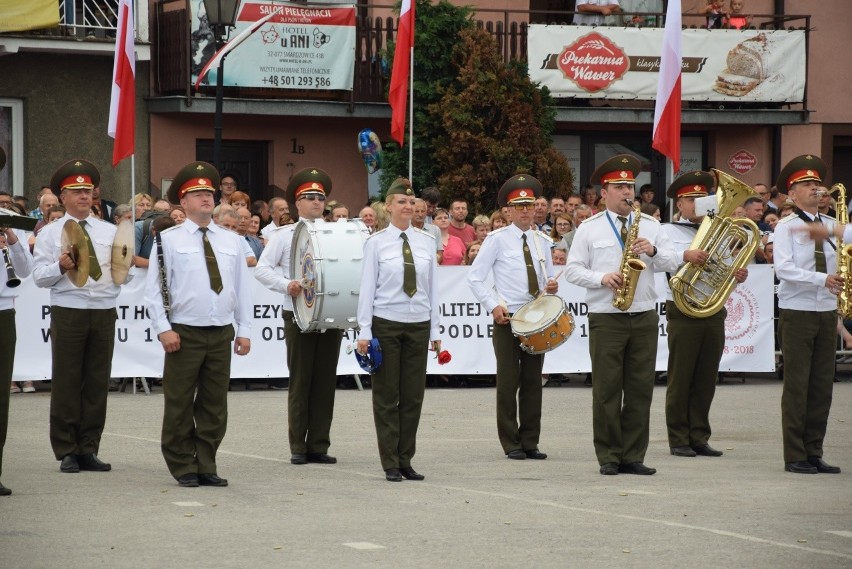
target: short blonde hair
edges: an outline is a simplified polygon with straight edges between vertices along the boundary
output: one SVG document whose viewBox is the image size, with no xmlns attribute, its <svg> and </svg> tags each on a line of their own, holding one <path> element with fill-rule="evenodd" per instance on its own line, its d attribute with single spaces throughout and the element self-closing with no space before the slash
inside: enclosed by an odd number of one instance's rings
<svg viewBox="0 0 852 569">
<path fill-rule="evenodd" d="M 491 220 L 488 216 L 480 214 L 480 215 L 475 216 L 471 223 L 474 228 L 481 226 L 486 226 L 490 228 Z"/>
</svg>

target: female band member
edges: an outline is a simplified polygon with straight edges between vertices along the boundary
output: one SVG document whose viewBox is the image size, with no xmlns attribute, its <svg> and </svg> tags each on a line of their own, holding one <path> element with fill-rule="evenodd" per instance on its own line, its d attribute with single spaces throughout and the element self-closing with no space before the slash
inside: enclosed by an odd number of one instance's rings
<svg viewBox="0 0 852 569">
<path fill-rule="evenodd" d="M 432 234 L 410 226 L 416 201 L 410 180 L 399 178 L 392 183 L 385 202 L 391 220 L 388 227 L 370 236 L 365 245 L 357 318 L 360 329 L 357 347 L 359 353 L 366 355 L 370 339 L 378 339 L 382 353 L 382 365 L 372 376 L 373 410 L 381 462 L 388 481 L 423 480 L 424 476 L 416 472 L 411 465 L 426 383 L 427 354 L 430 340 L 435 351 L 440 352 L 439 327 L 439 305 L 435 289 L 436 247 Z"/>
</svg>

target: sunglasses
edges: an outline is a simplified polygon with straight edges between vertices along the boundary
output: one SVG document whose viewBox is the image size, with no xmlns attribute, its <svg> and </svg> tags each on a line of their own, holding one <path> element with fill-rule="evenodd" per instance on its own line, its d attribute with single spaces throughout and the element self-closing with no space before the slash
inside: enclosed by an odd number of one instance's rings
<svg viewBox="0 0 852 569">
<path fill-rule="evenodd" d="M 307 195 L 302 197 L 299 199 L 310 201 L 317 201 L 324 202 L 327 198 L 323 195 Z"/>
<path fill-rule="evenodd" d="M 528 203 L 524 203 L 526 204 L 513 204 L 514 209 L 517 210 L 530 210 L 534 209 L 534 204 Z"/>
</svg>

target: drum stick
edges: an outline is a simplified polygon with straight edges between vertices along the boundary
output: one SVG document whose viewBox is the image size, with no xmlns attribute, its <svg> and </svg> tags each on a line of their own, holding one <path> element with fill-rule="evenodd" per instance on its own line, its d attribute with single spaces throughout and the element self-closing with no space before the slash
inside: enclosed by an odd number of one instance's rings
<svg viewBox="0 0 852 569">
<path fill-rule="evenodd" d="M 560 278 L 564 271 L 564 269 L 562 269 L 554 276 L 552 280 L 556 281 Z M 537 298 L 542 296 L 547 293 L 543 292 L 545 291 L 540 291 L 538 296 Z"/>
</svg>

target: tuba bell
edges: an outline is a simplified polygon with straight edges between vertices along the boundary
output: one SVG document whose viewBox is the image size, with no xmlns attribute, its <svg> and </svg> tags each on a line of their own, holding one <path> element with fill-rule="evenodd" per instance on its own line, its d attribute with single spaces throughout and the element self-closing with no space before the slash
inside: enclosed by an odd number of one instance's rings
<svg viewBox="0 0 852 569">
<path fill-rule="evenodd" d="M 685 263 L 670 280 L 674 303 L 683 314 L 695 318 L 707 318 L 721 310 L 735 286 L 734 272 L 749 263 L 755 252 L 760 240 L 760 231 L 752 220 L 745 218 L 732 218 L 733 211 L 750 197 L 758 197 L 757 193 L 745 183 L 719 170 L 711 169 L 717 179 L 717 213 L 705 216 L 689 249 L 700 249 L 709 253 L 708 259 L 703 265 Z"/>
</svg>

